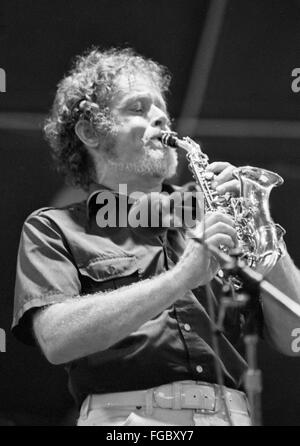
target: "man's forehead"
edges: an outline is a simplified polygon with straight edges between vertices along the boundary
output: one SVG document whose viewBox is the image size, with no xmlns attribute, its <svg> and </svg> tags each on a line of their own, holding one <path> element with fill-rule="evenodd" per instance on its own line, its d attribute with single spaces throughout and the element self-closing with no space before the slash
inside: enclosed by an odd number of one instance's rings
<svg viewBox="0 0 300 446">
<path fill-rule="evenodd" d="M 165 103 L 160 90 L 157 86 L 154 81 L 151 77 L 144 74 L 134 73 L 122 73 L 117 77 L 115 84 L 115 92 L 113 102 L 124 99 L 129 96 L 134 95 L 141 93 L 149 93 L 157 97 L 164 103 Z"/>
</svg>

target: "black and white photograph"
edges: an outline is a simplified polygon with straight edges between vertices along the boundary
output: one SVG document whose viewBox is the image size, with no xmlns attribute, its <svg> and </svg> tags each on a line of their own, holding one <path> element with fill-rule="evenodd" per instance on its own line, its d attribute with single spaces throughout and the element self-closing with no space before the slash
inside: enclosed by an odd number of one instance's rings
<svg viewBox="0 0 300 446">
<path fill-rule="evenodd" d="M 102 427 L 102 440 L 140 443 L 144 441 L 201 439 L 199 427 L 300 426 L 300 128 L 300 0 L 69 0 L 0 0 L 0 162 L 1 208 L 0 231 L 1 261 L 0 332 L 0 426 Z"/>
</svg>

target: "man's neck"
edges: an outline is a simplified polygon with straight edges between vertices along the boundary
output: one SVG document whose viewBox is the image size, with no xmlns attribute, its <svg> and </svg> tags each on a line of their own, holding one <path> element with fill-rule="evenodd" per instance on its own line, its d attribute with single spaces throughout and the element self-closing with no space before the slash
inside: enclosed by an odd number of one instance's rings
<svg viewBox="0 0 300 446">
<path fill-rule="evenodd" d="M 145 193 L 156 192 L 161 192 L 162 188 L 163 179 L 151 176 L 136 176 L 135 174 L 127 173 L 127 174 L 123 172 L 122 175 L 120 173 L 115 175 L 113 173 L 110 175 L 106 175 L 104 179 L 98 178 L 98 184 L 106 187 L 114 191 L 119 191 L 120 185 L 126 185 L 127 192 L 128 196 L 134 192 L 141 192 Z"/>
</svg>

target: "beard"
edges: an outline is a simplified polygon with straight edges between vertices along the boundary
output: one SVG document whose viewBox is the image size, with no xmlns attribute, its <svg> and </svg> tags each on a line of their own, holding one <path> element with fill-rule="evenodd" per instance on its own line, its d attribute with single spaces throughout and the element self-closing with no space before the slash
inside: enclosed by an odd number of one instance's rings
<svg viewBox="0 0 300 446">
<path fill-rule="evenodd" d="M 144 146 L 142 155 L 133 162 L 118 161 L 118 158 L 113 156 L 108 158 L 107 161 L 108 165 L 119 172 L 133 173 L 142 176 L 150 176 L 158 178 L 168 179 L 175 175 L 178 163 L 178 159 L 177 152 L 173 149 L 167 147 L 162 149 L 158 148 L 154 149 L 146 146 Z"/>
</svg>

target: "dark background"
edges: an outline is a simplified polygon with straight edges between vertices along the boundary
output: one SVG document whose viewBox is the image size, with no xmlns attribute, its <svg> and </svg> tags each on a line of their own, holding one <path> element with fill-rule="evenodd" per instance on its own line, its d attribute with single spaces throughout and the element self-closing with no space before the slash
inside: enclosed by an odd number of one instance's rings
<svg viewBox="0 0 300 446">
<path fill-rule="evenodd" d="M 226 160 L 238 165 L 247 164 L 262 166 L 276 171 L 285 178 L 285 185 L 273 192 L 271 202 L 273 218 L 287 229 L 286 241 L 295 263 L 300 266 L 299 232 L 300 138 L 299 111 L 300 95 L 291 90 L 291 71 L 300 65 L 300 2 L 295 0 L 88 0 L 2 0 L 0 8 L 0 67 L 6 70 L 6 93 L 0 93 L 0 154 L 1 240 L 0 325 L 7 333 L 6 353 L 0 353 L 0 416 L 2 424 L 37 425 L 71 424 L 75 414 L 66 386 L 66 376 L 62 369 L 49 365 L 36 350 L 19 344 L 9 333 L 12 311 L 15 267 L 19 236 L 24 219 L 34 209 L 75 198 L 80 193 L 64 189 L 61 180 L 50 166 L 50 157 L 41 133 L 41 123 L 51 104 L 57 83 L 69 67 L 71 58 L 94 44 L 102 47 L 129 46 L 169 67 L 173 75 L 169 108 L 179 131 L 201 141 L 211 160 Z M 259 349 L 260 364 L 264 378 L 263 411 L 265 425 L 300 425 L 300 360 L 282 356 L 262 342 Z M 185 163 L 182 158 L 183 166 L 176 180 L 179 184 L 189 179 Z"/>
</svg>

